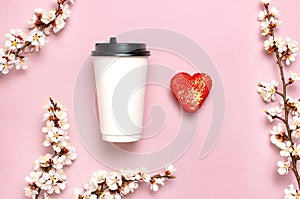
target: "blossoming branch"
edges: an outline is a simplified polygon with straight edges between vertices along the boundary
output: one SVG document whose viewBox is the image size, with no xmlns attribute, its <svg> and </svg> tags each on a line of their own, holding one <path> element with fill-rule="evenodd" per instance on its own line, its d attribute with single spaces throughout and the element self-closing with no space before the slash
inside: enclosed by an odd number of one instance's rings
<svg viewBox="0 0 300 199">
<path fill-rule="evenodd" d="M 46 147 L 51 147 L 53 151 L 53 154 L 48 153 L 44 155 L 39 157 L 35 162 L 33 171 L 25 178 L 27 185 L 24 189 L 25 191 L 25 196 L 33 199 L 37 199 L 43 194 L 44 199 L 50 199 L 49 195 L 54 193 L 58 194 L 66 188 L 66 176 L 62 168 L 66 165 L 71 165 L 73 160 L 75 160 L 77 156 L 75 148 L 68 142 L 69 138 L 67 132 L 70 126 L 68 123 L 66 109 L 63 105 L 56 101 L 50 98 L 48 104 L 44 107 L 47 111 L 44 115 L 44 121 L 46 121 L 46 125 L 42 128 L 42 132 L 46 134 L 44 143 L 42 144 Z"/>
<path fill-rule="evenodd" d="M 71 12 L 69 9 L 69 3 L 74 3 L 73 0 L 57 0 L 57 8 L 54 10 L 47 11 L 41 8 L 35 9 L 34 14 L 31 18 L 28 23 L 30 31 L 29 35 L 25 35 L 25 33 L 20 29 L 11 29 L 9 33 L 5 35 L 6 40 L 4 44 L 4 48 L 0 48 L 0 72 L 3 74 L 7 74 L 11 69 L 15 68 L 16 70 L 25 69 L 28 67 L 29 61 L 25 56 L 25 52 L 26 53 L 38 52 L 45 44 L 47 40 L 47 36 L 52 32 L 57 33 L 65 27 L 66 21 L 69 17 Z"/>
<path fill-rule="evenodd" d="M 168 165 L 165 172 L 156 174 L 152 176 L 140 170 L 133 170 L 135 171 L 128 170 L 124 170 L 109 172 L 101 170 L 94 172 L 89 182 L 84 184 L 84 190 L 79 188 L 74 189 L 73 199 L 120 199 L 124 196 L 135 191 L 139 186 L 139 182 L 145 182 L 150 184 L 150 189 L 154 191 L 158 191 L 159 187 L 165 184 L 165 179 L 172 179 L 176 177 L 172 174 L 175 170 L 174 165 Z"/>
<path fill-rule="evenodd" d="M 294 72 L 290 72 L 289 78 L 286 77 L 286 70 L 285 68 L 294 62 L 296 58 L 298 49 L 297 42 L 288 37 L 289 38 L 284 39 L 275 35 L 275 31 L 282 22 L 279 19 L 279 13 L 278 9 L 274 7 L 270 7 L 271 0 L 262 0 L 263 6 L 264 9 L 259 13 L 258 19 L 261 23 L 262 36 L 266 38 L 264 42 L 264 48 L 269 54 L 274 56 L 275 60 L 280 76 L 280 87 L 278 82 L 274 80 L 270 82 L 262 82 L 258 84 L 258 92 L 264 101 L 268 103 L 276 101 L 278 95 L 280 99 L 278 105 L 271 108 L 265 111 L 268 120 L 271 122 L 277 121 L 270 133 L 270 141 L 278 148 L 281 159 L 277 163 L 279 175 L 285 175 L 291 171 L 294 175 L 297 182 L 297 186 L 290 184 L 289 187 L 284 190 L 285 199 L 296 199 L 300 197 L 300 177 L 297 165 L 298 160 L 300 160 L 300 144 L 297 143 L 297 140 L 300 136 L 300 99 L 291 97 L 288 94 L 288 87 L 300 79 L 299 75 Z"/>
</svg>

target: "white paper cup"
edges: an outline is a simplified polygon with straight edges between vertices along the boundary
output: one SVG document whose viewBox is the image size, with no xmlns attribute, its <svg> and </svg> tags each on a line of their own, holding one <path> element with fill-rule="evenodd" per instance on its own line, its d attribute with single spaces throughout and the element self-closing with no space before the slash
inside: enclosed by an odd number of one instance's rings
<svg viewBox="0 0 300 199">
<path fill-rule="evenodd" d="M 146 50 L 146 45 L 141 43 L 117 43 L 114 37 L 110 39 L 110 43 L 97 43 L 95 51 L 92 52 L 97 93 L 98 110 L 99 114 L 101 135 L 104 141 L 113 142 L 133 142 L 138 140 L 142 137 L 142 132 L 144 109 L 145 86 L 147 78 L 147 74 L 148 56 L 150 56 L 150 52 Z"/>
</svg>

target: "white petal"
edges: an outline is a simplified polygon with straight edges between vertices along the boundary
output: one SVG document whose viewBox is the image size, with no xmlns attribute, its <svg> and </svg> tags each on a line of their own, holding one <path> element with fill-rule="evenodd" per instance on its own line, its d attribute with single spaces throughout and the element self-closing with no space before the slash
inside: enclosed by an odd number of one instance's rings
<svg viewBox="0 0 300 199">
<path fill-rule="evenodd" d="M 2 71 L 2 74 L 8 74 L 9 73 L 9 69 L 8 68 L 4 68 Z"/>
</svg>

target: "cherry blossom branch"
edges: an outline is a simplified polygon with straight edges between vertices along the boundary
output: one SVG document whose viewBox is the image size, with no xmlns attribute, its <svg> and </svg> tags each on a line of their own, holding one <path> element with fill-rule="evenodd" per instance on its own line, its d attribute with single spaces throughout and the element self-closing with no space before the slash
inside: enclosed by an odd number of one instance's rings
<svg viewBox="0 0 300 199">
<path fill-rule="evenodd" d="M 272 102 L 276 100 L 276 94 L 278 94 L 282 99 L 281 105 L 269 109 L 266 112 L 268 120 L 272 123 L 274 119 L 278 119 L 284 124 L 278 123 L 271 131 L 271 142 L 280 149 L 280 155 L 286 160 L 277 162 L 278 172 L 281 175 L 285 175 L 291 170 L 296 178 L 298 185 L 296 189 L 292 183 L 288 188 L 284 190 L 285 198 L 297 198 L 300 196 L 299 192 L 300 188 L 300 178 L 297 166 L 297 162 L 300 156 L 300 144 L 297 144 L 296 139 L 300 137 L 300 100 L 291 98 L 287 94 L 287 87 L 300 79 L 297 73 L 291 72 L 290 77 L 287 83 L 285 76 L 284 65 L 289 66 L 296 58 L 298 49 L 297 42 L 287 38 L 285 40 L 275 35 L 275 29 L 282 23 L 279 19 L 279 12 L 275 7 L 269 8 L 271 0 L 262 0 L 264 10 L 259 12 L 258 20 L 261 21 L 261 25 L 262 35 L 267 38 L 264 42 L 265 51 L 266 49 L 269 54 L 274 54 L 280 75 L 282 88 L 282 92 L 279 92 L 277 87 L 279 83 L 274 80 L 270 83 L 263 82 L 258 84 L 258 92 L 262 97 L 265 102 Z M 282 113 L 285 115 L 282 117 Z"/>
<path fill-rule="evenodd" d="M 46 121 L 46 125 L 42 128 L 42 132 L 46 134 L 44 143 L 42 144 L 46 147 L 51 147 L 53 150 L 53 154 L 48 153 L 35 160 L 34 170 L 25 178 L 27 185 L 24 189 L 25 191 L 25 196 L 31 198 L 38 199 L 42 193 L 44 199 L 48 199 L 50 195 L 54 193 L 58 194 L 66 188 L 66 175 L 64 174 L 63 167 L 67 165 L 71 165 L 73 160 L 77 157 L 75 148 L 69 144 L 68 139 L 67 131 L 70 126 L 67 122 L 68 122 L 66 110 L 63 105 L 56 101 L 50 98 L 48 104 L 44 107 L 47 111 L 44 115 L 44 121 Z"/>
<path fill-rule="evenodd" d="M 47 40 L 47 36 L 52 32 L 57 33 L 62 30 L 65 26 L 67 18 L 69 18 L 71 12 L 69 9 L 69 3 L 74 3 L 74 0 L 57 0 L 57 7 L 55 10 L 47 11 L 40 8 L 36 9 L 35 10 L 34 14 L 31 18 L 28 23 L 29 27 L 31 30 L 27 37 L 21 29 L 11 29 L 9 34 L 5 34 L 6 40 L 4 44 L 4 48 L 0 48 L 0 72 L 3 74 L 7 74 L 10 70 L 14 68 L 17 70 L 23 69 L 27 69 L 29 62 L 29 60 L 25 57 L 25 53 L 29 53 L 38 52 L 45 44 Z"/>
<path fill-rule="evenodd" d="M 283 91 L 282 96 L 284 108 L 283 107 L 284 113 L 284 118 L 282 121 L 284 122 L 288 135 L 288 141 L 290 141 L 292 145 L 296 145 L 295 144 L 292 137 L 292 131 L 290 130 L 289 119 L 289 110 L 287 98 L 287 86 L 290 84 L 286 84 L 284 69 L 282 63 L 282 58 L 283 58 L 277 50 L 276 53 L 277 64 L 279 68 L 281 79 Z M 292 161 L 292 167 L 291 169 L 293 172 L 298 184 L 298 188 L 300 191 L 300 177 L 297 167 L 298 156 L 294 156 L 294 154 L 292 153 L 290 153 L 290 157 Z M 274 30 L 273 33 L 273 35 L 275 38 L 274 34 Z"/>
<path fill-rule="evenodd" d="M 98 198 L 100 199 L 111 198 L 119 199 L 124 196 L 135 191 L 139 187 L 139 183 L 144 182 L 150 184 L 150 189 L 154 191 L 158 191 L 159 187 L 165 184 L 165 179 L 172 179 L 177 178 L 172 174 L 175 170 L 174 165 L 167 165 L 165 173 L 159 173 L 155 175 L 151 176 L 143 171 L 139 170 L 124 170 L 109 172 L 102 170 L 93 173 L 92 177 L 89 182 L 84 184 L 84 190 L 79 188 L 74 189 L 73 199 Z"/>
</svg>

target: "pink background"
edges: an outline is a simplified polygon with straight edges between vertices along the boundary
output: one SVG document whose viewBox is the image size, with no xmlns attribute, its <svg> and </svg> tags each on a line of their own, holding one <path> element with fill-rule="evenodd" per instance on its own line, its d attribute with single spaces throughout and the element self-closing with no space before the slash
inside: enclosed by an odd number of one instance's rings
<svg viewBox="0 0 300 199">
<path fill-rule="evenodd" d="M 127 198 L 223 198 L 283 198 L 283 189 L 294 180 L 290 174 L 282 177 L 277 174 L 276 162 L 280 159 L 278 152 L 269 143 L 269 131 L 271 127 L 266 121 L 262 111 L 267 107 L 256 93 L 256 84 L 260 81 L 269 81 L 278 77 L 271 60 L 263 51 L 263 41 L 259 35 L 259 23 L 255 20 L 261 5 L 256 1 L 206 1 L 202 0 L 176 1 L 167 0 L 161 1 L 135 0 L 121 1 L 114 0 L 108 1 L 91 0 L 87 1 L 78 1 L 72 8 L 72 14 L 66 28 L 57 36 L 51 36 L 50 41 L 37 56 L 30 56 L 32 64 L 27 71 L 10 73 L 6 76 L 0 76 L 0 130 L 1 134 L 0 143 L 0 176 L 1 198 L 24 198 L 23 188 L 25 184 L 24 178 L 32 169 L 33 161 L 46 151 L 42 144 L 43 139 L 41 118 L 43 113 L 42 107 L 50 95 L 65 104 L 69 109 L 71 143 L 77 148 L 78 158 L 72 166 L 65 169 L 68 179 L 68 188 L 58 198 L 70 198 L 73 188 L 80 187 L 89 179 L 93 171 L 100 169 L 109 169 L 102 165 L 85 150 L 76 131 L 72 110 L 72 97 L 75 81 L 82 64 L 94 46 L 94 42 L 105 40 L 110 36 L 134 29 L 146 27 L 164 28 L 177 31 L 191 38 L 205 49 L 217 67 L 222 77 L 226 94 L 226 117 L 222 134 L 215 148 L 206 159 L 198 160 L 198 154 L 205 133 L 199 131 L 191 147 L 174 163 L 177 169 L 177 179 L 169 182 L 157 193 L 150 192 L 148 186 L 142 186 L 134 193 Z M 54 8 L 50 1 L 29 0 L 25 1 L 14 0 L 2 1 L 0 11 L 1 39 L 4 43 L 4 36 L 12 28 L 24 28 L 35 7 L 47 9 Z M 274 1 L 273 3 L 281 12 L 283 23 L 280 33 L 283 36 L 289 36 L 300 41 L 300 23 L 298 11 L 300 2 L 296 0 Z M 192 71 L 181 64 L 173 69 Z M 293 71 L 300 72 L 297 61 L 292 67 Z M 162 147 L 165 139 L 160 139 L 156 146 Z M 299 94 L 300 88 L 292 90 Z M 209 109 L 209 100 L 204 109 Z M 155 99 L 155 94 L 149 97 Z M 156 148 L 148 146 L 149 150 Z"/>
</svg>

